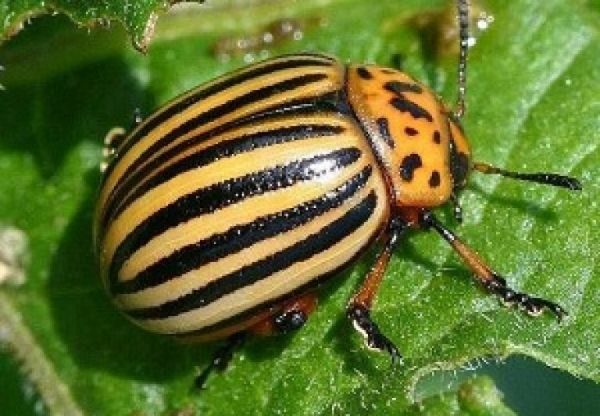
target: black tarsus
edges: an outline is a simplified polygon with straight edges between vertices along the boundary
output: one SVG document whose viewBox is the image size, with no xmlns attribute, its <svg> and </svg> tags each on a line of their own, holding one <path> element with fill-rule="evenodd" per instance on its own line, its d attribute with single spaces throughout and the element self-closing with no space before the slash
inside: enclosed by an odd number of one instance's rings
<svg viewBox="0 0 600 416">
<path fill-rule="evenodd" d="M 402 358 L 396 346 L 386 336 L 382 334 L 378 327 L 370 317 L 370 313 L 364 306 L 357 304 L 351 304 L 347 310 L 347 317 L 351 320 L 358 330 L 364 333 L 366 337 L 366 344 L 369 348 L 381 351 L 385 351 L 389 353 L 393 364 L 398 363 Z"/>
<path fill-rule="evenodd" d="M 511 171 L 489 165 L 485 163 L 477 162 L 473 164 L 473 169 L 484 174 L 496 174 L 505 177 L 514 179 L 527 181 L 554 186 L 561 187 L 571 190 L 582 190 L 582 184 L 575 178 L 564 175 L 543 172 L 529 173 L 523 173 Z"/>
<path fill-rule="evenodd" d="M 365 342 L 368 347 L 375 350 L 389 352 L 393 365 L 400 362 L 402 357 L 398 349 L 390 339 L 383 335 L 378 326 L 370 317 L 370 302 L 357 302 L 355 297 L 348 306 L 346 312 L 348 318 L 359 332 L 365 336 Z M 408 224 L 400 217 L 394 216 L 388 225 L 388 238 L 383 249 L 386 253 L 391 254 L 396 249 L 400 242 L 402 237 L 409 228 Z"/>
<path fill-rule="evenodd" d="M 493 271 L 484 263 L 480 263 L 486 270 L 485 275 L 477 276 L 479 280 L 488 291 L 497 296 L 508 306 L 516 305 L 524 310 L 529 314 L 533 316 L 538 316 L 546 309 L 553 313 L 560 322 L 567 314 L 564 308 L 556 303 L 549 301 L 545 299 L 531 296 L 525 293 L 516 291 L 508 286 L 505 278 Z M 465 249 L 469 251 L 469 256 L 473 256 L 474 252 L 465 246 L 453 232 L 447 228 L 429 211 L 425 211 L 421 214 L 420 223 L 424 229 L 432 228 L 440 235 L 463 257 Z"/>
<path fill-rule="evenodd" d="M 274 318 L 273 322 L 279 333 L 285 334 L 300 329 L 306 322 L 308 318 L 305 312 L 296 309 L 282 313 Z"/>
<path fill-rule="evenodd" d="M 227 368 L 233 357 L 234 351 L 240 347 L 246 338 L 246 332 L 239 332 L 230 336 L 227 340 L 225 344 L 216 350 L 210 363 L 195 379 L 194 385 L 199 390 L 205 389 L 206 380 L 213 371 L 222 372 Z"/>
<path fill-rule="evenodd" d="M 547 300 L 542 298 L 534 297 L 522 292 L 518 292 L 508 287 L 504 278 L 494 273 L 494 279 L 488 282 L 484 285 L 488 291 L 497 296 L 508 306 L 516 305 L 524 310 L 529 314 L 535 316 L 540 315 L 545 308 L 554 314 L 559 322 L 568 314 L 565 309 L 556 303 Z"/>
</svg>

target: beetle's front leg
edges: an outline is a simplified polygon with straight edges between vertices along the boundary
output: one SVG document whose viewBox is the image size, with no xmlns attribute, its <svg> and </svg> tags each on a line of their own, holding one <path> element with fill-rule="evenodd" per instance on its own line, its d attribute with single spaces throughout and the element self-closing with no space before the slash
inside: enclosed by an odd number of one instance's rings
<svg viewBox="0 0 600 416">
<path fill-rule="evenodd" d="M 104 139 L 103 154 L 102 161 L 100 165 L 100 170 L 102 173 L 105 172 L 108 166 L 111 162 L 115 156 L 117 148 L 122 142 L 126 136 L 126 132 L 124 128 L 120 127 L 113 127 L 106 135 Z"/>
<path fill-rule="evenodd" d="M 426 228 L 432 228 L 448 242 L 473 272 L 475 276 L 487 290 L 497 296 L 507 305 L 516 305 L 526 311 L 529 315 L 536 316 L 541 315 L 544 310 L 548 310 L 556 316 L 559 321 L 568 314 L 560 305 L 542 298 L 532 296 L 522 292 L 517 291 L 509 287 L 505 279 L 493 270 L 471 249 L 458 238 L 455 234 L 440 223 L 431 212 L 423 212 L 420 222 L 422 226 Z"/>
<path fill-rule="evenodd" d="M 365 338 L 365 343 L 368 348 L 379 351 L 385 351 L 389 353 L 394 364 L 402 358 L 397 348 L 380 330 L 377 324 L 371 319 L 370 314 L 372 304 L 384 275 L 392 253 L 394 249 L 397 245 L 401 237 L 408 228 L 407 224 L 399 219 L 396 219 L 391 222 L 389 229 L 384 236 L 383 247 L 375 262 L 357 293 L 352 298 L 347 307 L 347 316 L 351 321 L 356 330 Z"/>
</svg>

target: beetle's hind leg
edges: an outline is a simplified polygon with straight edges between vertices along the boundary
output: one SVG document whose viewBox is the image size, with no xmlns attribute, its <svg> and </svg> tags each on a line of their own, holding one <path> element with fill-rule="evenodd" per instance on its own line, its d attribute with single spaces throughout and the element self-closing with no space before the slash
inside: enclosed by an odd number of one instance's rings
<svg viewBox="0 0 600 416">
<path fill-rule="evenodd" d="M 196 388 L 203 389 L 208 377 L 213 371 L 222 372 L 227 368 L 233 357 L 234 352 L 242 345 L 247 335 L 243 330 L 242 332 L 235 333 L 229 337 L 224 345 L 217 349 L 214 353 L 210 363 L 196 378 L 194 383 Z"/>
<path fill-rule="evenodd" d="M 442 236 L 453 248 L 474 273 L 475 277 L 479 280 L 486 289 L 500 298 L 508 306 L 515 305 L 524 310 L 530 315 L 535 316 L 541 315 L 544 310 L 548 310 L 556 316 L 559 321 L 568 314 L 560 305 L 542 298 L 534 297 L 524 293 L 516 291 L 508 286 L 505 279 L 494 271 L 471 249 L 467 246 L 451 231 L 445 227 L 437 220 L 433 214 L 429 212 L 425 212 L 422 216 L 421 223 L 425 228 L 432 228 Z"/>
<path fill-rule="evenodd" d="M 365 339 L 365 343 L 368 348 L 379 351 L 384 351 L 390 354 L 393 364 L 401 360 L 401 356 L 396 346 L 381 331 L 376 323 L 371 319 L 370 314 L 372 304 L 384 275 L 392 253 L 398 242 L 401 236 L 408 228 L 405 223 L 398 219 L 391 222 L 390 228 L 384 238 L 384 245 L 375 262 L 357 293 L 352 298 L 347 307 L 346 313 L 355 328 Z"/>
<path fill-rule="evenodd" d="M 209 375 L 214 371 L 223 372 L 227 368 L 233 357 L 235 351 L 241 346 L 249 334 L 256 335 L 267 336 L 287 333 L 300 329 L 306 322 L 310 313 L 316 308 L 317 298 L 315 293 L 307 293 L 287 301 L 275 307 L 276 313 L 266 313 L 266 317 L 253 324 L 245 330 L 232 334 L 222 346 L 214 352 L 213 357 L 210 363 L 195 379 L 195 386 L 199 389 L 203 388 Z"/>
</svg>

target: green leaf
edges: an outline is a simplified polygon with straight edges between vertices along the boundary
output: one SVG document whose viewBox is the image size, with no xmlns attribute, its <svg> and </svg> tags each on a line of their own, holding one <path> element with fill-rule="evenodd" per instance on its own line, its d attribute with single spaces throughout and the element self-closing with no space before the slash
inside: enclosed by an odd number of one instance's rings
<svg viewBox="0 0 600 416">
<path fill-rule="evenodd" d="M 480 376 L 466 381 L 459 386 L 458 390 L 430 397 L 414 405 L 407 410 L 406 415 L 452 415 L 457 414 L 467 416 L 513 416 L 516 414 L 508 408 L 502 401 L 502 395 L 496 388 L 492 380 L 488 377 L 484 376 Z"/>
<path fill-rule="evenodd" d="M 147 57 L 133 51 L 120 30 L 76 31 L 64 17 L 41 18 L 0 49 L 0 63 L 6 68 L 0 79 L 6 89 L 0 99 L 0 224 L 18 227 L 28 235 L 30 252 L 25 285 L 0 287 L 0 338 L 43 398 L 49 413 L 129 414 L 168 414 L 189 409 L 203 414 L 410 414 L 437 408 L 415 388 L 422 377 L 438 369 L 453 369 L 483 357 L 523 354 L 581 377 L 600 382 L 600 280 L 597 268 L 599 236 L 597 197 L 600 185 L 600 161 L 597 136 L 600 129 L 600 52 L 598 7 L 585 1 L 549 0 L 542 2 L 488 0 L 485 10 L 495 18 L 491 28 L 481 34 L 470 55 L 468 109 L 464 124 L 477 159 L 515 170 L 559 172 L 581 178 L 585 190 L 579 193 L 477 175 L 461 198 L 466 222 L 458 227 L 449 216 L 443 218 L 518 289 L 559 302 L 571 313 L 560 326 L 549 315 L 535 319 L 503 306 L 481 290 L 446 244 L 433 234 L 415 232 L 394 256 L 372 315 L 405 356 L 404 364 L 391 369 L 388 357 L 368 351 L 344 317 L 343 308 L 373 259 L 374 251 L 323 289 L 319 308 L 305 327 L 293 336 L 252 340 L 240 351 L 225 375 L 212 377 L 201 395 L 189 391 L 198 368 L 207 364 L 215 345 L 180 345 L 170 339 L 143 332 L 118 314 L 101 288 L 93 253 L 91 229 L 103 135 L 114 125 L 129 126 L 136 106 L 145 114 L 180 92 L 243 64 L 241 56 L 222 63 L 213 54 L 215 42 L 238 31 L 242 34 L 260 33 L 267 23 L 290 13 L 307 24 L 302 41 L 278 42 L 270 54 L 309 50 L 334 54 L 349 62 L 374 62 L 391 66 L 394 55 L 401 52 L 406 70 L 433 86 L 450 103 L 454 98 L 456 56 L 433 56 L 410 19 L 443 6 L 443 1 L 309 0 L 282 7 L 283 2 L 258 2 L 238 10 L 230 2 L 216 9 L 195 9 L 162 16 Z M 439 403 L 462 410 L 487 402 L 459 394 Z M 472 388 L 494 393 L 491 387 L 476 383 Z"/>
<path fill-rule="evenodd" d="M 13 36 L 21 30 L 32 17 L 47 14 L 63 13 L 70 17 L 76 24 L 89 27 L 100 25 L 110 26 L 111 22 L 116 21 L 122 24 L 130 35 L 134 45 L 141 50 L 145 50 L 153 36 L 155 23 L 159 13 L 164 12 L 170 2 L 164 0 L 120 1 L 105 1 L 101 2 L 90 0 L 0 0 L 0 20 L 3 24 L 0 39 L 4 40 Z"/>
</svg>

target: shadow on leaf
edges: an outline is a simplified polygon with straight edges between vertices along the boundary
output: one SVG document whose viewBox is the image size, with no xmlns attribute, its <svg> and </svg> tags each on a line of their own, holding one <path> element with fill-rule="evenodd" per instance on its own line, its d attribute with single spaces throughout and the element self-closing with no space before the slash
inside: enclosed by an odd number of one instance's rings
<svg viewBox="0 0 600 416">
<path fill-rule="evenodd" d="M 133 109 L 144 104 L 142 94 L 135 81 L 130 77 L 128 67 L 119 59 L 110 59 L 54 78 L 47 82 L 12 88 L 8 85 L 9 94 L 2 94 L 3 108 L 0 112 L 0 151 L 29 153 L 35 161 L 41 177 L 50 178 L 63 166 L 66 156 L 83 140 L 97 138 L 99 144 L 109 128 L 116 124 L 128 126 L 131 122 Z"/>
<path fill-rule="evenodd" d="M 78 211 L 66 228 L 52 261 L 48 285 L 49 300 L 58 334 L 81 369 L 98 369 L 127 378 L 155 382 L 171 379 L 179 374 L 190 372 L 195 364 L 206 361 L 207 353 L 197 347 L 178 344 L 175 340 L 147 333 L 131 323 L 113 306 L 101 283 L 92 240 L 92 226 L 96 195 L 100 180 L 100 172 L 95 169 L 86 173 L 88 193 Z M 40 171 L 50 175 L 61 166 L 63 159 L 81 137 L 96 136 L 99 144 L 108 129 L 114 125 L 116 120 L 128 126 L 134 108 L 141 105 L 141 90 L 131 78 L 127 66 L 116 59 L 94 65 L 55 81 L 49 86 L 40 86 L 37 100 L 42 100 L 44 110 L 37 113 L 45 125 L 43 131 L 49 132 L 36 143 L 9 141 L 8 146 L 21 147 L 23 151 L 38 153 Z M 31 94 L 24 107 L 36 100 L 36 94 Z M 62 123 L 67 118 L 70 123 Z"/>
</svg>

